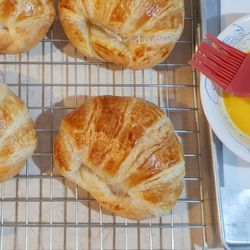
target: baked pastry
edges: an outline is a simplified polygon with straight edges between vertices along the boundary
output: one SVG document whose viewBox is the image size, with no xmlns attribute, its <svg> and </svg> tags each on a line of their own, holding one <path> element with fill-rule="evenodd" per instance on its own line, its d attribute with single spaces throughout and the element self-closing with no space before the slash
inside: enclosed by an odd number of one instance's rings
<svg viewBox="0 0 250 250">
<path fill-rule="evenodd" d="M 184 163 L 182 147 L 174 131 L 170 121 L 162 110 L 155 105 L 137 98 L 108 96 L 94 97 L 64 118 L 54 145 L 54 160 L 55 166 L 62 175 L 85 189 L 108 210 L 118 215 L 133 219 L 143 219 L 162 215 L 174 206 L 182 191 L 184 183 Z"/>
<path fill-rule="evenodd" d="M 73 45 L 85 56 L 96 58 L 103 61 L 108 61 L 126 67 L 133 69 L 141 69 L 151 67 L 161 62 L 170 54 L 181 34 L 184 26 L 184 0 L 109 0 L 59 0 L 59 13 L 61 22 L 66 34 Z"/>
<path fill-rule="evenodd" d="M 4 181 L 12 177 L 18 173 L 25 163 L 26 159 L 30 157 L 33 153 L 36 147 L 37 143 L 36 134 L 33 125 L 33 123 L 29 116 L 28 111 L 23 101 L 11 91 L 10 91 L 6 85 L 0 83 L 0 181 Z"/>
<path fill-rule="evenodd" d="M 51 25 L 54 19 L 55 13 L 55 9 L 53 4 L 53 0 L 43 0 L 45 1 L 37 0 L 0 0 L 0 53 L 19 53 L 27 51 L 36 45 L 40 41 L 41 41 Z"/>
</svg>

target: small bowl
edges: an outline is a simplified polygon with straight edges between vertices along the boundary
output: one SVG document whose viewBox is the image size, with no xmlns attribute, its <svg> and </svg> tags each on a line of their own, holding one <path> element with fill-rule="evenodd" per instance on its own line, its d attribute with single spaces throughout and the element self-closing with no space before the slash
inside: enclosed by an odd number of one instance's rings
<svg viewBox="0 0 250 250">
<path fill-rule="evenodd" d="M 214 84 L 206 77 L 202 75 L 201 77 L 200 90 L 202 105 L 206 116 L 208 121 L 214 132 L 221 141 L 225 145 L 234 153 L 240 157 L 250 163 L 250 137 L 244 134 L 232 121 L 227 112 L 225 107 L 223 95 L 223 91 Z M 221 40 L 242 51 L 246 52 L 250 50 L 250 15 L 247 15 L 238 20 L 226 28 L 218 37 Z M 248 115 L 250 120 L 250 110 Z"/>
</svg>

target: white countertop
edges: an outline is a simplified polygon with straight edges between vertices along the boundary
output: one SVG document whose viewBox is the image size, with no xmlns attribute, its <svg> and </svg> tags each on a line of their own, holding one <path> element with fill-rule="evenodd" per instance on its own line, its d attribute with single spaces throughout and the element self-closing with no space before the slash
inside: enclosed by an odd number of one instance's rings
<svg viewBox="0 0 250 250">
<path fill-rule="evenodd" d="M 223 152 L 223 156 L 225 167 L 229 170 L 225 174 L 225 181 L 229 184 L 231 188 L 250 188 L 249 179 L 245 177 L 250 175 L 250 168 L 246 168 L 246 166 L 250 166 L 250 164 L 241 159 L 234 154 L 228 149 L 224 146 Z M 229 25 L 241 17 L 250 13 L 250 0 L 222 0 L 221 13 L 222 11 L 222 29 Z M 234 182 L 231 181 L 233 178 Z"/>
<path fill-rule="evenodd" d="M 224 174 L 225 187 L 232 190 L 245 190 L 250 189 L 249 177 L 250 175 L 250 164 L 241 159 L 234 154 L 228 149 L 224 146 L 223 150 Z M 222 29 L 223 29 L 241 17 L 250 13 L 250 0 L 222 0 L 221 13 L 222 11 Z"/>
<path fill-rule="evenodd" d="M 250 1 L 248 0 L 222 0 L 221 13 L 222 11 L 222 28 L 224 28 L 235 21 L 236 20 L 245 15 L 250 13 Z"/>
</svg>

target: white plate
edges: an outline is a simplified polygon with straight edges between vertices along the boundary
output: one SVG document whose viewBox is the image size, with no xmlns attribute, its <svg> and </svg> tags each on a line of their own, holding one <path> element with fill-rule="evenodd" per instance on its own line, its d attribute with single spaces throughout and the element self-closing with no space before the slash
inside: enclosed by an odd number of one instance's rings
<svg viewBox="0 0 250 250">
<path fill-rule="evenodd" d="M 222 142 L 225 145 L 233 152 L 240 157 L 249 162 L 250 162 L 250 145 L 249 143 L 250 139 L 243 136 L 241 131 L 234 125 L 229 121 L 230 119 L 226 116 L 223 105 L 224 102 L 222 97 L 218 94 L 219 90 L 209 79 L 202 75 L 201 78 L 200 91 L 203 108 L 206 116 L 213 130 L 217 136 Z M 237 21 L 226 28 L 218 37 L 221 40 L 243 51 L 250 50 L 250 15 L 247 15 Z M 250 110 L 248 115 L 250 120 Z"/>
</svg>

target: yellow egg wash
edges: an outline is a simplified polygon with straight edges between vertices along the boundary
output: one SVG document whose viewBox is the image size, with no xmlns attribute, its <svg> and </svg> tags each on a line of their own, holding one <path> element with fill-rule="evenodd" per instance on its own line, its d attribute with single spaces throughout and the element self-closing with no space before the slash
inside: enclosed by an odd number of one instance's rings
<svg viewBox="0 0 250 250">
<path fill-rule="evenodd" d="M 250 97 L 243 97 L 235 96 L 225 93 L 224 94 L 224 101 L 227 112 L 231 119 L 238 128 L 244 133 L 248 136 L 250 136 Z"/>
</svg>

